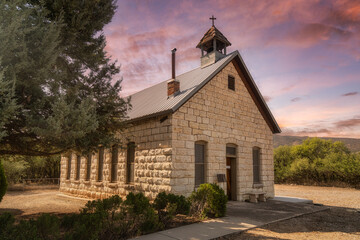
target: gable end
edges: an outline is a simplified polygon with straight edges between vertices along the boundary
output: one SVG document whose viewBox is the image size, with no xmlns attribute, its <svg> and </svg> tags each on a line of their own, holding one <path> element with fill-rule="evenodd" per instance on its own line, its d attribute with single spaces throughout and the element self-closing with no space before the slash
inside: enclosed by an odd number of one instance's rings
<svg viewBox="0 0 360 240">
<path fill-rule="evenodd" d="M 239 75 L 252 98 L 258 109 L 266 122 L 273 133 L 279 133 L 282 131 L 281 130 L 273 116 L 265 101 L 256 85 L 240 55 L 237 55 L 232 61 Z"/>
</svg>

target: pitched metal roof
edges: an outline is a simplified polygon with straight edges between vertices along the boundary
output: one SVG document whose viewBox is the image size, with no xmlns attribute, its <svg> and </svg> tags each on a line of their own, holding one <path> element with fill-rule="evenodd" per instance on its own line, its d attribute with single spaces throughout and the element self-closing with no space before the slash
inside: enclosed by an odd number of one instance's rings
<svg viewBox="0 0 360 240">
<path fill-rule="evenodd" d="M 281 131 L 263 98 L 245 65 L 238 51 L 233 52 L 227 55 L 227 56 L 213 64 L 203 68 L 200 67 L 175 77 L 180 83 L 180 92 L 174 96 L 167 97 L 167 83 L 170 79 L 167 80 L 145 89 L 130 96 L 132 108 L 128 113 L 129 120 L 132 121 L 143 119 L 151 117 L 175 112 L 178 109 L 198 91 L 219 72 L 230 62 L 235 59 L 240 64 L 245 66 L 245 75 L 250 77 L 249 81 L 252 88 L 251 90 L 256 92 L 255 95 L 258 99 L 261 105 L 261 107 L 269 118 L 268 122 L 272 127 L 273 133 Z"/>
</svg>

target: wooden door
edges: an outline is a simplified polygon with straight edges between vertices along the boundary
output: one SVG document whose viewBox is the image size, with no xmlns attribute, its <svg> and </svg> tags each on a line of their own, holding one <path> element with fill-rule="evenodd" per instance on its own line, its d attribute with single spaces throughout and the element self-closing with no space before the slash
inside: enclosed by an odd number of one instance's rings
<svg viewBox="0 0 360 240">
<path fill-rule="evenodd" d="M 233 199 L 232 198 L 231 191 L 232 193 L 231 188 L 232 190 L 231 184 L 232 180 L 231 177 L 232 173 L 231 175 L 231 158 L 227 157 L 226 160 L 226 173 L 227 189 L 227 195 L 229 200 Z"/>
<path fill-rule="evenodd" d="M 232 157 L 226 157 L 226 172 L 227 190 L 227 195 L 229 200 L 237 201 L 235 200 L 237 200 L 236 179 L 236 158 Z"/>
</svg>

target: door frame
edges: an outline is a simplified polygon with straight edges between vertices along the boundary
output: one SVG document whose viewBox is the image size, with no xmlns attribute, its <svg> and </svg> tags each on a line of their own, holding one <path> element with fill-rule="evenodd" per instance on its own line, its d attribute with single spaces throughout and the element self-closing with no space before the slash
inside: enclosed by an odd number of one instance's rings
<svg viewBox="0 0 360 240">
<path fill-rule="evenodd" d="M 225 163 L 226 169 L 226 176 L 228 173 L 228 165 L 230 168 L 230 195 L 228 192 L 227 194 L 229 198 L 230 196 L 229 200 L 236 201 L 237 199 L 237 146 L 233 144 L 227 144 L 226 147 L 235 148 L 235 156 L 234 154 L 227 151 L 226 152 L 226 159 L 225 157 L 226 165 Z M 228 181 L 226 181 L 226 187 L 228 190 Z M 227 164 L 229 159 L 230 163 L 230 166 Z M 226 178 L 227 180 L 227 175 Z"/>
</svg>

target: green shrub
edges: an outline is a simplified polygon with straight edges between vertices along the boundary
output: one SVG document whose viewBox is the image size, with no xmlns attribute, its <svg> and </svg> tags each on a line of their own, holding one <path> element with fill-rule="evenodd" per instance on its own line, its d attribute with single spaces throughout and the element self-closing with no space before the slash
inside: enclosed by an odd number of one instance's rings
<svg viewBox="0 0 360 240">
<path fill-rule="evenodd" d="M 42 239 L 57 239 L 59 238 L 60 230 L 60 222 L 58 217 L 54 215 L 46 214 L 41 214 L 37 219 L 35 223 L 37 229 L 37 233 L 41 240 Z"/>
<path fill-rule="evenodd" d="M 18 224 L 14 225 L 11 231 L 11 236 L 4 236 L 9 238 L 6 239 L 17 239 L 21 240 L 30 239 L 43 239 L 39 236 L 38 231 L 36 225 L 36 221 L 32 219 L 28 220 L 21 220 Z"/>
<path fill-rule="evenodd" d="M 68 216 L 64 216 L 62 220 L 61 225 L 66 232 L 64 238 L 64 239 L 73 240 L 71 239 L 78 240 L 87 239 L 94 240 L 99 239 L 102 234 L 102 231 L 106 231 L 107 229 L 103 227 L 106 219 L 102 218 L 101 214 L 92 213 L 86 214 L 82 213 L 80 214 L 73 214 Z"/>
<path fill-rule="evenodd" d="M 63 218 L 61 226 L 66 230 L 65 238 L 77 240 L 82 239 L 126 239 L 141 234 L 153 232 L 161 228 L 156 214 L 150 203 L 149 199 L 145 197 L 142 193 L 135 194 L 129 193 L 124 202 L 120 197 L 116 195 L 106 199 L 93 201 L 89 201 L 79 214 L 68 215 Z"/>
<path fill-rule="evenodd" d="M 0 215 L 0 240 L 25 239 L 58 239 L 77 240 L 118 239 L 126 239 L 134 237 L 138 235 L 153 232 L 162 229 L 165 224 L 158 221 L 159 217 L 154 208 L 158 209 L 158 213 L 162 211 L 173 215 L 179 213 L 185 214 L 189 212 L 189 201 L 183 196 L 179 196 L 172 194 L 160 193 L 153 205 L 143 193 L 129 193 L 124 202 L 120 197 L 116 195 L 106 199 L 93 201 L 89 201 L 79 213 L 69 214 L 59 218 L 58 216 L 47 214 L 43 214 L 36 219 L 23 220 L 16 224 L 14 218 L 11 214 L 7 213 Z"/>
<path fill-rule="evenodd" d="M 11 233 L 15 220 L 12 214 L 6 212 L 0 215 L 0 239 L 6 240 L 7 239 L 11 239 L 7 237 L 12 235 L 11 234 Z"/>
<path fill-rule="evenodd" d="M 100 200 L 98 200 L 88 201 L 85 206 L 82 210 L 82 213 L 98 213 L 105 212 L 107 213 L 115 211 L 119 208 L 122 203 L 122 199 L 117 195 L 114 195 L 106 199 Z"/>
<path fill-rule="evenodd" d="M 155 211 L 152 207 L 149 200 L 143 193 L 139 193 L 135 194 L 131 192 L 126 196 L 124 203 L 127 209 L 128 217 L 131 221 L 131 224 L 129 224 L 129 229 L 130 233 L 137 235 L 140 233 L 148 233 L 156 231 L 162 227 L 159 222 L 158 215 L 156 215 Z"/>
<path fill-rule="evenodd" d="M 221 217 L 225 216 L 226 212 L 226 204 L 228 199 L 223 189 L 216 184 L 212 184 L 206 183 L 208 184 L 201 184 L 197 190 L 192 193 L 189 199 L 191 203 L 191 214 L 202 218 L 209 217 Z"/>
<path fill-rule="evenodd" d="M 23 239 L 60 239 L 59 225 L 59 221 L 58 217 L 53 215 L 47 214 L 43 214 L 36 219 L 37 220 L 32 219 L 28 220 L 22 220 L 17 224 L 15 224 L 15 220 L 13 216 L 9 213 L 3 213 L 0 217 L 0 239 L 4 240 Z"/>
<path fill-rule="evenodd" d="M 7 188 L 7 182 L 6 177 L 4 173 L 4 169 L 2 165 L 2 161 L 0 159 L 0 201 L 1 203 L 2 199 L 6 192 Z"/>
<path fill-rule="evenodd" d="M 177 195 L 169 193 L 169 194 L 162 192 L 157 195 L 157 196 L 154 201 L 153 206 L 155 210 L 157 210 L 160 222 L 166 227 L 170 222 L 176 214 L 185 214 L 185 215 L 189 214 L 190 207 L 190 203 L 185 197 L 181 195 Z"/>
<path fill-rule="evenodd" d="M 190 203 L 184 196 L 180 195 L 170 194 L 172 193 L 167 194 L 166 192 L 160 192 L 155 199 L 153 204 L 154 208 L 158 211 L 162 210 L 166 211 L 169 204 L 175 204 L 176 210 L 175 209 L 175 214 L 182 214 L 186 215 L 189 213 L 190 207 Z"/>
<path fill-rule="evenodd" d="M 117 238 L 119 235 L 126 234 L 126 230 L 120 231 L 117 227 L 117 221 L 123 219 L 120 219 L 122 199 L 118 195 L 114 195 L 107 199 L 99 200 L 89 201 L 82 210 L 80 214 L 75 214 L 69 215 L 64 217 L 61 225 L 67 230 L 66 239 L 110 239 Z"/>
</svg>

